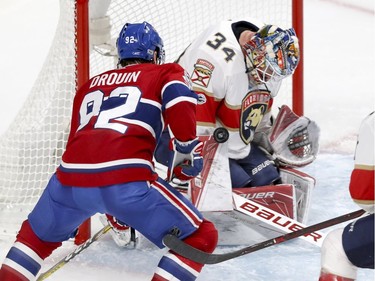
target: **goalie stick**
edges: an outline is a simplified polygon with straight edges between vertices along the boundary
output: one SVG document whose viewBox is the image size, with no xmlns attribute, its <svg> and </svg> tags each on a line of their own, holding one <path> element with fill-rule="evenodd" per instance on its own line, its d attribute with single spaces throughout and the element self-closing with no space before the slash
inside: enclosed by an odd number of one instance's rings
<svg viewBox="0 0 375 281">
<path fill-rule="evenodd" d="M 358 217 L 364 214 L 366 212 L 362 209 L 321 222 L 290 233 L 249 246 L 236 251 L 222 254 L 209 254 L 193 247 L 185 243 L 174 235 L 168 233 L 163 239 L 163 244 L 176 253 L 195 262 L 203 264 L 215 264 L 251 253 L 287 241 L 309 233 L 329 227 Z"/>
<path fill-rule="evenodd" d="M 89 247 L 92 243 L 96 241 L 102 236 L 106 233 L 112 228 L 110 225 L 106 225 L 100 230 L 92 237 L 84 243 L 78 247 L 71 253 L 66 256 L 61 260 L 45 272 L 40 274 L 38 278 L 35 280 L 38 281 L 44 280 L 46 279 L 51 275 L 70 261 L 84 250 Z"/>
</svg>

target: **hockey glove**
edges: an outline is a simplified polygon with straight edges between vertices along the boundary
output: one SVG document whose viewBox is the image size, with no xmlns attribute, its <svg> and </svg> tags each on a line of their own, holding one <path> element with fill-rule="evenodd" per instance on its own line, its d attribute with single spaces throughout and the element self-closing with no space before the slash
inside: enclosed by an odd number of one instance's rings
<svg viewBox="0 0 375 281">
<path fill-rule="evenodd" d="M 170 144 L 170 150 L 172 150 L 171 157 L 168 168 L 168 180 L 171 181 L 175 177 L 182 181 L 189 181 L 198 175 L 201 171 L 203 167 L 203 159 L 202 155 L 203 143 L 196 138 L 195 139 L 187 142 L 181 142 L 176 139 L 171 139 Z"/>
<path fill-rule="evenodd" d="M 126 248 L 135 248 L 137 244 L 138 240 L 138 235 L 136 231 L 132 228 L 127 225 L 114 217 L 110 215 L 106 214 L 105 216 L 106 217 L 102 216 L 99 217 L 104 226 L 108 223 L 112 228 L 112 230 L 110 233 L 113 239 L 118 246 Z"/>
<path fill-rule="evenodd" d="M 114 217 L 110 215 L 106 214 L 106 217 L 108 222 L 111 226 L 114 232 L 119 233 L 129 230 L 129 226 L 128 226 L 124 223 Z"/>
</svg>

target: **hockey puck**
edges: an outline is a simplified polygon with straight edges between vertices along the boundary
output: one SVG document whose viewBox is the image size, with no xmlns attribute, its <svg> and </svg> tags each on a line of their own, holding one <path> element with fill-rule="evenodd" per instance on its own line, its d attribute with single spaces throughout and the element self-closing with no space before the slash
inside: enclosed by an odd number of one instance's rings
<svg viewBox="0 0 375 281">
<path fill-rule="evenodd" d="M 227 141 L 229 137 L 229 133 L 228 130 L 222 127 L 215 129 L 213 133 L 214 140 L 218 143 L 223 143 Z"/>
</svg>

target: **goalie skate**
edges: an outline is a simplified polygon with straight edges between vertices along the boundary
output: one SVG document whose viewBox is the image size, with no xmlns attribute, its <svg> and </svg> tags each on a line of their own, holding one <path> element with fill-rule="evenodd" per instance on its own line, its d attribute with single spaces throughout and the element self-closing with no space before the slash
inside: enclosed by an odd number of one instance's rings
<svg viewBox="0 0 375 281">
<path fill-rule="evenodd" d="M 109 230 L 109 232 L 114 241 L 118 246 L 123 248 L 132 249 L 136 248 L 139 239 L 138 234 L 133 228 L 129 227 L 128 229 L 120 231 L 114 230 L 116 229 L 112 227 L 110 232 Z M 109 223 L 105 215 L 100 215 L 99 218 L 100 222 L 105 226 L 109 224 Z"/>
</svg>

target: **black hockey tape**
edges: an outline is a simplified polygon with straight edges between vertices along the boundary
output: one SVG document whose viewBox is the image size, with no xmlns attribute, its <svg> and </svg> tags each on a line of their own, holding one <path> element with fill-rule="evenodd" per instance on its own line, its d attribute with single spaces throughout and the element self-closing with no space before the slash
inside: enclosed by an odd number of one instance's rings
<svg viewBox="0 0 375 281">
<path fill-rule="evenodd" d="M 223 143 L 227 141 L 229 137 L 229 133 L 227 129 L 222 127 L 215 129 L 213 133 L 214 140 L 218 143 Z"/>
</svg>

